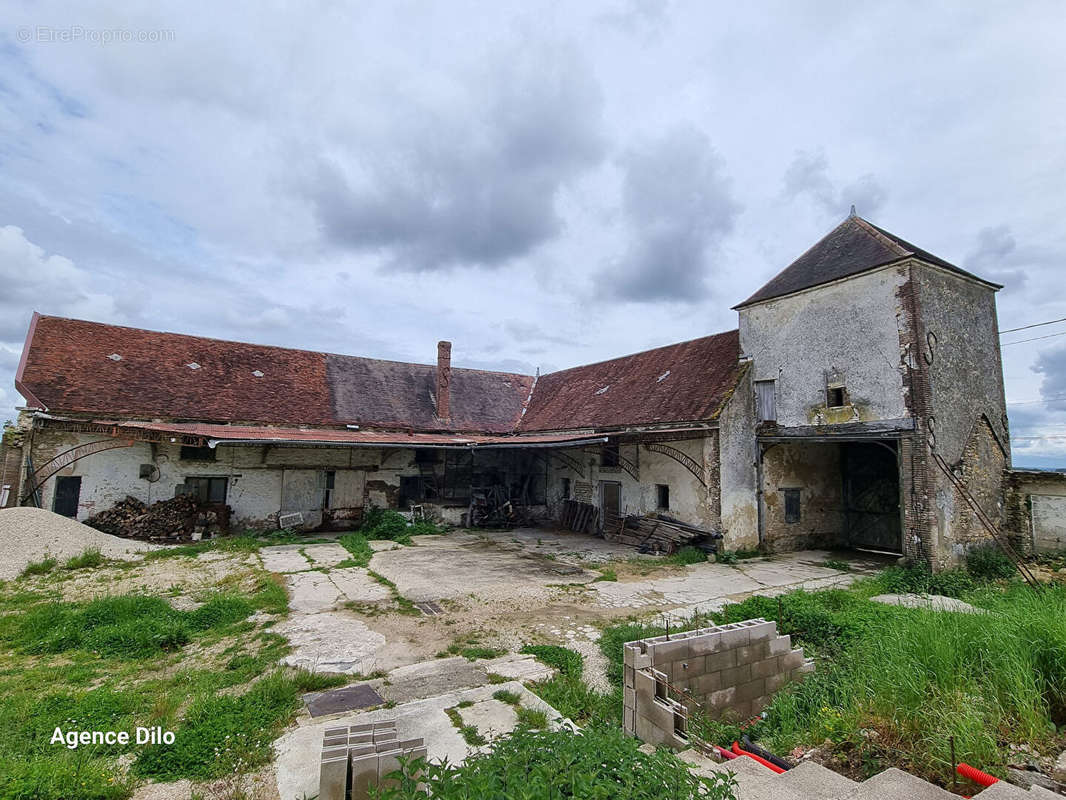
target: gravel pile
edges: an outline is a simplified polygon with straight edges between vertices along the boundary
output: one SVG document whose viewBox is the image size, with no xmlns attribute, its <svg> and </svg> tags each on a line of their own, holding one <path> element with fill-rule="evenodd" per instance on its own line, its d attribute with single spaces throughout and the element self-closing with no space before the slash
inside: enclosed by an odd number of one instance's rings
<svg viewBox="0 0 1066 800">
<path fill-rule="evenodd" d="M 0 510 L 0 580 L 8 580 L 17 577 L 28 563 L 51 556 L 61 561 L 80 554 L 87 549 L 97 549 L 106 557 L 117 558 L 157 548 L 153 545 L 121 538 L 100 532 L 69 518 L 45 510 L 29 507 L 19 507 Z"/>
</svg>

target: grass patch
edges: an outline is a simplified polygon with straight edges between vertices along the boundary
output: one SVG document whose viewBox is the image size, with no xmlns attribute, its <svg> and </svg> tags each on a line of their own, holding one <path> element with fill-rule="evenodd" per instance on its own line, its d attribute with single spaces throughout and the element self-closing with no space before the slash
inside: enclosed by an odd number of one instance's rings
<svg viewBox="0 0 1066 800">
<path fill-rule="evenodd" d="M 844 572 L 848 572 L 852 569 L 850 565 L 847 561 L 833 559 L 826 559 L 822 564 L 823 567 Z"/>
<path fill-rule="evenodd" d="M 358 532 L 368 539 L 385 539 L 395 541 L 402 544 L 411 544 L 411 536 L 439 534 L 445 531 L 429 520 L 422 519 L 409 522 L 406 517 L 394 510 L 371 508 L 366 514 Z"/>
<path fill-rule="evenodd" d="M 532 655 L 543 663 L 556 669 L 563 676 L 580 678 L 583 670 L 583 656 L 579 653 L 564 647 L 553 645 L 526 645 L 518 652 Z"/>
<path fill-rule="evenodd" d="M 517 725 L 520 727 L 533 730 L 542 730 L 548 728 L 548 718 L 547 714 L 544 710 L 521 707 L 516 709 Z"/>
<path fill-rule="evenodd" d="M 348 533 L 339 537 L 338 541 L 351 555 L 351 564 L 344 563 L 350 566 L 368 567 L 371 559 L 373 555 L 373 551 L 370 547 L 366 536 L 360 533 Z"/>
<path fill-rule="evenodd" d="M 457 651 L 457 655 L 461 655 L 469 661 L 473 661 L 481 659 L 493 659 L 505 655 L 507 651 L 502 649 L 488 647 L 475 645 L 461 648 Z"/>
<path fill-rule="evenodd" d="M 38 561 L 33 561 L 29 562 L 19 575 L 20 578 L 47 574 L 53 571 L 56 567 L 58 563 L 56 558 L 48 556 Z"/>
<path fill-rule="evenodd" d="M 608 582 L 614 582 L 618 580 L 617 575 L 614 569 L 606 567 L 598 569 L 600 573 L 597 577 L 593 579 L 593 582 L 605 581 Z"/>
<path fill-rule="evenodd" d="M 626 735 L 616 726 L 595 725 L 575 734 L 567 730 L 543 731 L 520 726 L 510 735 L 497 741 L 491 751 L 473 754 L 460 766 L 419 761 L 404 764 L 395 786 L 380 791 L 380 800 L 424 800 L 426 794 L 420 783 L 428 787 L 428 795 L 439 800 L 468 800 L 472 798 L 624 798 L 628 800 L 698 800 L 728 800 L 735 797 L 734 779 L 725 773 L 703 778 L 690 772 L 685 764 L 664 749 L 650 754 L 639 751 L 639 741 Z"/>
<path fill-rule="evenodd" d="M 516 692 L 501 689 L 493 693 L 493 698 L 509 705 L 516 706 L 520 704 L 520 697 Z"/>
<path fill-rule="evenodd" d="M 699 563 L 706 562 L 708 559 L 707 553 L 701 549 L 693 546 L 684 546 L 665 559 L 666 562 L 683 566 Z"/>
<path fill-rule="evenodd" d="M 67 560 L 64 565 L 64 569 L 69 570 L 73 570 L 98 567 L 106 561 L 98 548 L 88 548 L 78 555 Z"/>
<path fill-rule="evenodd" d="M 741 550 L 716 552 L 716 562 L 719 563 L 733 565 L 742 560 L 746 560 L 760 557 L 764 554 L 757 550 Z"/>
<path fill-rule="evenodd" d="M 352 676 L 342 674 L 317 672 L 301 668 L 294 671 L 290 677 L 299 693 L 317 692 L 346 685 L 352 681 Z"/>
<path fill-rule="evenodd" d="M 970 549 L 966 557 L 966 569 L 974 577 L 980 580 L 1001 580 L 1013 578 L 1017 576 L 1016 568 L 1011 560 L 996 544 L 992 543 Z"/>
<path fill-rule="evenodd" d="M 0 618 L 0 641 L 20 653 L 32 655 L 55 654 L 79 651 L 99 656 L 127 659 L 143 659 L 179 649 L 189 642 L 195 634 L 229 626 L 246 618 L 255 607 L 249 599 L 235 595 L 217 594 L 195 611 L 177 611 L 162 599 L 137 595 L 124 595 L 77 603 L 52 601 L 39 603 L 26 609 L 22 614 Z"/>
</svg>

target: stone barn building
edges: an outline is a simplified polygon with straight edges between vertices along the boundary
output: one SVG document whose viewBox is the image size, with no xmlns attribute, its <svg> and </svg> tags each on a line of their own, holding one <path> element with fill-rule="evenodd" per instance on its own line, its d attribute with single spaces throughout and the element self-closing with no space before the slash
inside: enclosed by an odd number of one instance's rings
<svg viewBox="0 0 1066 800">
<path fill-rule="evenodd" d="M 358 517 L 366 507 L 422 508 L 452 523 L 468 522 L 472 498 L 488 487 L 546 515 L 557 514 L 565 499 L 595 505 L 606 529 L 626 515 L 660 514 L 722 534 L 722 548 L 781 550 L 819 546 L 849 546 L 896 553 L 940 567 L 954 562 L 969 544 L 987 538 L 971 502 L 997 523 L 1004 523 L 1004 488 L 1010 457 L 995 301 L 996 286 L 852 215 L 738 307 L 739 329 L 538 377 L 451 367 L 449 342 L 440 342 L 435 365 L 411 364 L 215 340 L 34 314 L 15 384 L 28 403 L 17 425 L 22 453 L 21 500 L 81 519 L 129 495 L 148 502 L 186 492 L 229 505 L 237 526 L 272 527 L 295 514 L 309 527 Z"/>
</svg>

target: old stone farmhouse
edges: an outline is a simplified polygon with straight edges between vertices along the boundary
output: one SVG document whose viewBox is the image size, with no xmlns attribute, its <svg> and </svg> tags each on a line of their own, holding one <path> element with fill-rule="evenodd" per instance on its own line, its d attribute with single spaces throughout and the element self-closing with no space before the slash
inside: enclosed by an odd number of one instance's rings
<svg viewBox="0 0 1066 800">
<path fill-rule="evenodd" d="M 738 329 L 537 377 L 451 367 L 449 342 L 440 342 L 435 366 L 251 345 L 34 314 L 15 384 L 28 403 L 19 420 L 20 500 L 82 518 L 130 495 L 148 502 L 185 492 L 228 504 L 240 526 L 276 526 L 280 516 L 296 513 L 313 522 L 357 516 L 366 506 L 425 509 L 451 522 L 462 522 L 477 491 L 501 486 L 511 500 L 553 514 L 568 497 L 596 505 L 606 527 L 625 514 L 660 513 L 722 533 L 724 549 L 853 546 L 899 553 L 942 567 L 987 534 L 965 494 L 975 499 L 993 522 L 1001 525 L 1010 456 L 995 299 L 998 287 L 852 215 L 737 307 Z"/>
</svg>

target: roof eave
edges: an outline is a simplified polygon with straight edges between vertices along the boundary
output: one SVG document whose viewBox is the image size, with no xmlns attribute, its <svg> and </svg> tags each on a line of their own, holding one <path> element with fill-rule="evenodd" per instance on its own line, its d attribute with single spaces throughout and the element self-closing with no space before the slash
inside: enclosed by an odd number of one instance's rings
<svg viewBox="0 0 1066 800">
<path fill-rule="evenodd" d="M 33 311 L 26 338 L 14 379 L 15 388 L 24 398 L 27 402 L 27 408 L 32 408 L 47 411 L 48 407 L 31 391 L 26 387 L 23 378 L 26 365 L 38 322 L 41 317 L 38 311 Z"/>
</svg>

